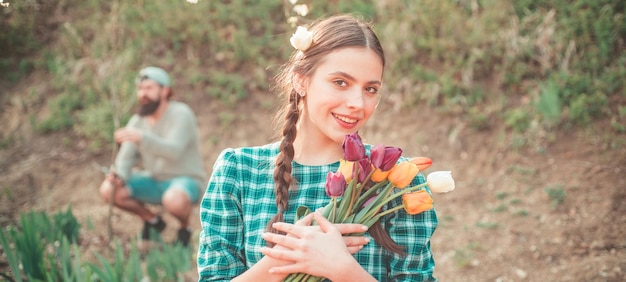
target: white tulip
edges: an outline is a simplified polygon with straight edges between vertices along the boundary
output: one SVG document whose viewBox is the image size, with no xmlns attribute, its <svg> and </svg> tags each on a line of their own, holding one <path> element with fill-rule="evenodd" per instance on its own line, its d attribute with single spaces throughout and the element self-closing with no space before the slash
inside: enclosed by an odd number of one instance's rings
<svg viewBox="0 0 626 282">
<path fill-rule="evenodd" d="M 433 193 L 446 193 L 455 189 L 455 183 L 453 177 L 452 179 L 451 171 L 436 171 L 428 174 L 427 179 L 428 186 Z"/>
</svg>

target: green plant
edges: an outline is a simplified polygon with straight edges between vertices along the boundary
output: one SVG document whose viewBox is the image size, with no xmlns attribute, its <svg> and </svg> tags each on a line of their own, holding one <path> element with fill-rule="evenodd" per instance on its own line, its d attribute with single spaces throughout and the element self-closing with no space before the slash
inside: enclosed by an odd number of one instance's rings
<svg viewBox="0 0 626 282">
<path fill-rule="evenodd" d="M 529 212 L 526 210 L 522 209 L 517 211 L 514 213 L 514 215 L 522 217 L 525 217 L 529 215 Z"/>
<path fill-rule="evenodd" d="M 512 110 L 505 113 L 505 123 L 508 127 L 512 128 L 519 133 L 524 132 L 530 127 L 531 117 L 526 109 L 522 108 L 518 108 Z"/>
<path fill-rule="evenodd" d="M 552 206 L 555 207 L 561 205 L 565 200 L 566 193 L 562 185 L 554 185 L 552 186 L 547 187 L 543 190 L 546 192 L 550 199 Z"/>
<path fill-rule="evenodd" d="M 480 228 L 489 229 L 497 229 L 499 226 L 499 224 L 494 222 L 478 222 L 477 224 L 476 222 L 476 227 Z"/>
<path fill-rule="evenodd" d="M 58 234 L 53 237 L 57 240 L 61 238 L 67 239 L 70 243 L 77 243 L 79 238 L 80 225 L 78 221 L 72 212 L 71 206 L 68 206 L 65 212 L 61 211 L 53 215 L 54 223 L 54 228 Z"/>
<path fill-rule="evenodd" d="M 232 74 L 219 72 L 215 72 L 210 77 L 209 85 L 205 91 L 211 96 L 215 97 L 222 102 L 228 105 L 232 106 L 248 96 L 245 84 L 245 80 L 240 74 Z"/>
<path fill-rule="evenodd" d="M 69 207 L 66 211 L 55 214 L 51 220 L 46 213 L 33 211 L 20 214 L 20 227 L 9 226 L 6 231 L 0 232 L 0 240 L 11 270 L 16 281 L 24 281 L 21 279 L 48 281 L 56 281 L 60 279 L 61 273 L 57 272 L 60 266 L 69 274 L 71 261 L 68 261 L 69 256 L 53 252 L 48 246 L 59 244 L 63 247 L 77 240 L 79 226 Z"/>
<path fill-rule="evenodd" d="M 492 210 L 494 212 L 498 213 L 503 212 L 507 210 L 507 206 L 503 204 L 501 204 L 499 205 Z"/>
<path fill-rule="evenodd" d="M 146 272 L 151 281 L 184 281 L 182 274 L 191 269 L 191 262 L 190 258 L 191 251 L 190 247 L 183 246 L 182 244 L 167 244 L 161 243 L 159 247 L 152 250 L 146 257 Z"/>
<path fill-rule="evenodd" d="M 93 272 L 95 277 L 99 278 L 100 281 L 141 281 L 143 277 L 141 269 L 141 262 L 140 255 L 133 241 L 131 246 L 131 250 L 129 254 L 125 255 L 121 246 L 118 240 L 115 240 L 115 257 L 112 263 L 99 254 L 95 254 L 100 263 L 100 267 L 94 264 L 87 264 Z"/>
<path fill-rule="evenodd" d="M 541 85 L 541 92 L 538 100 L 536 106 L 537 110 L 550 127 L 558 124 L 561 112 L 562 112 L 562 105 L 559 95 L 559 90 L 557 85 L 554 82 L 550 81 L 544 85 Z"/>
<path fill-rule="evenodd" d="M 455 264 L 459 267 L 463 267 L 468 266 L 471 262 L 473 258 L 474 254 L 471 252 L 466 250 L 456 249 L 454 252 L 454 258 Z"/>
<path fill-rule="evenodd" d="M 465 267 L 469 265 L 472 261 L 474 256 L 475 251 L 480 249 L 480 247 L 477 243 L 473 242 L 471 242 L 461 249 L 456 249 L 454 254 L 454 258 L 455 264 L 459 267 Z"/>
<path fill-rule="evenodd" d="M 496 198 L 499 200 L 501 200 L 509 196 L 509 193 L 507 192 L 497 192 L 496 194 Z"/>
<path fill-rule="evenodd" d="M 606 96 L 601 93 L 596 92 L 592 95 L 582 94 L 574 98 L 570 105 L 569 117 L 572 122 L 585 125 L 589 124 L 594 117 L 599 117 L 604 109 L 608 104 L 608 100 Z"/>
</svg>

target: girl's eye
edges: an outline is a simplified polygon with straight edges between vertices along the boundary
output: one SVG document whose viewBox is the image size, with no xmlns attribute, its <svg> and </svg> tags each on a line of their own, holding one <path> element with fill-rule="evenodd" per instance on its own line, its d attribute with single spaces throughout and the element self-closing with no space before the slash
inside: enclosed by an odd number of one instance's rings
<svg viewBox="0 0 626 282">
<path fill-rule="evenodd" d="M 378 90 L 376 87 L 366 87 L 366 89 L 365 89 L 368 93 L 375 94 L 379 91 Z"/>
<path fill-rule="evenodd" d="M 342 87 L 348 86 L 347 85 L 347 83 L 343 80 L 335 80 L 334 83 L 339 86 Z"/>
</svg>

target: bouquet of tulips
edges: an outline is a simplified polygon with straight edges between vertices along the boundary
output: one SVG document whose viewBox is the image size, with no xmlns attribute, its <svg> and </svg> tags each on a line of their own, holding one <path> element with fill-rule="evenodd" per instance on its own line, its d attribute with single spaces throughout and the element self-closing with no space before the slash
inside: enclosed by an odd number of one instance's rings
<svg viewBox="0 0 626 282">
<path fill-rule="evenodd" d="M 326 192 L 330 199 L 329 203 L 322 209 L 322 214 L 330 221 L 334 223 L 357 223 L 372 227 L 377 221 L 386 215 L 403 210 L 412 216 L 433 208 L 433 199 L 425 188 L 427 185 L 433 193 L 444 193 L 454 190 L 455 184 L 450 171 L 439 171 L 428 174 L 426 183 L 408 187 L 420 171 L 424 170 L 432 165 L 432 160 L 425 157 L 419 157 L 404 161 L 398 162 L 402 154 L 402 149 L 379 144 L 371 147 L 369 157 L 358 133 L 354 133 L 346 136 L 342 145 L 343 155 L 338 172 L 328 172 L 325 186 Z M 302 273 L 295 273 L 288 276 L 284 281 L 321 281 L 325 278 L 315 277 Z M 301 206 L 297 209 L 296 220 L 301 218 L 312 212 L 308 207 Z M 402 197 L 402 205 L 390 207 L 383 211 L 384 206 L 398 197 Z"/>
</svg>

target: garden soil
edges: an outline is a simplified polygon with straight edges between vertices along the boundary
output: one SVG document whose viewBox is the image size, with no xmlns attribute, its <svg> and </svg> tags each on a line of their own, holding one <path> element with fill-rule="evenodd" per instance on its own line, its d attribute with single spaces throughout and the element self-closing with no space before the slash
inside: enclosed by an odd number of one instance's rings
<svg viewBox="0 0 626 282">
<path fill-rule="evenodd" d="M 626 281 L 626 153 L 625 136 L 612 134 L 606 121 L 600 121 L 585 129 L 537 133 L 527 137 L 525 146 L 514 145 L 515 135 L 505 129 L 494 119 L 487 128 L 478 131 L 462 118 L 425 105 L 409 110 L 394 105 L 394 95 L 388 93 L 367 127 L 361 133 L 367 143 L 403 147 L 406 156 L 424 156 L 432 158 L 435 164 L 425 172 L 450 169 L 456 181 L 456 191 L 433 196 L 440 224 L 430 242 L 436 263 L 435 274 L 441 281 Z M 104 177 L 102 170 L 111 164 L 113 146 L 106 145 L 97 150 L 76 132 L 68 131 L 43 135 L 32 132 L 30 119 L 46 114 L 45 100 L 35 100 L 27 91 L 27 84 L 37 83 L 37 78 L 10 89 L 11 97 L 2 97 L 0 137 L 10 142 L 0 152 L 0 222 L 3 227 L 16 223 L 20 212 L 35 210 L 53 213 L 71 208 L 81 224 L 80 244 L 83 260 L 95 261 L 95 253 L 111 257 L 114 245 L 107 239 L 108 206 L 100 198 L 98 188 Z M 259 145 L 274 141 L 271 127 L 274 97 L 266 93 L 253 93 L 234 107 L 226 107 L 200 91 L 179 88 L 177 99 L 189 103 L 198 118 L 205 169 L 210 174 L 214 160 L 223 148 Z M 136 238 L 143 225 L 138 218 L 114 208 L 112 215 L 113 235 L 129 252 L 130 241 Z M 163 214 L 168 225 L 163 234 L 164 241 L 174 241 L 178 225 L 169 214 Z M 200 227 L 197 206 L 192 217 L 195 239 Z M 185 276 L 185 280 L 196 281 L 197 275 L 194 266 Z M 142 253 L 150 250 L 150 244 L 145 242 L 141 244 Z M 0 268 L 6 269 L 6 258 L 1 257 Z M 164 213 L 160 206 L 149 206 L 156 212 Z M 193 243 L 194 252 L 197 248 L 197 238 Z M 195 265 L 195 252 L 191 256 Z"/>
</svg>

